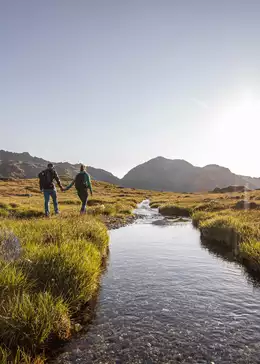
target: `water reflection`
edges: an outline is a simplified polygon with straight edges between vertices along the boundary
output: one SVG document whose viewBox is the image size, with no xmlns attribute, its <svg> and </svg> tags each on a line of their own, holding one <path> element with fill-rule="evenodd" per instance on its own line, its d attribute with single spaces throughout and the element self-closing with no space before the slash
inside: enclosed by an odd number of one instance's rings
<svg viewBox="0 0 260 364">
<path fill-rule="evenodd" d="M 260 279 L 259 274 L 255 273 L 237 261 L 231 249 L 222 245 L 217 242 L 211 241 L 210 242 L 205 239 L 201 236 L 201 247 L 206 250 L 212 255 L 222 260 L 227 260 L 225 261 L 231 262 L 235 265 L 241 270 L 249 284 L 252 284 L 255 288 L 259 288 L 260 286 Z"/>
</svg>

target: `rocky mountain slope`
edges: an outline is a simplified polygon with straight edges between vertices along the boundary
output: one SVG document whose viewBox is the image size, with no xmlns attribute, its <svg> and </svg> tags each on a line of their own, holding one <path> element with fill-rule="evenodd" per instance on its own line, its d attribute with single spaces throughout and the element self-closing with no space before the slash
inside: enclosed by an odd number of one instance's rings
<svg viewBox="0 0 260 364">
<path fill-rule="evenodd" d="M 32 157 L 29 153 L 14 153 L 0 150 L 0 178 L 34 178 L 38 176 L 39 172 L 46 168 L 48 161 L 41 158 L 36 157 Z M 88 167 L 88 171 L 92 177 L 94 179 L 106 182 L 113 184 L 120 184 L 120 179 L 116 177 L 111 173 L 104 170 L 92 167 Z M 80 165 L 75 163 L 75 165 L 65 162 L 61 162 L 59 163 L 55 163 L 55 168 L 60 176 L 67 176 L 72 178 L 78 173 Z"/>
<path fill-rule="evenodd" d="M 161 157 L 157 157 L 134 168 L 127 173 L 121 181 L 122 185 L 127 187 L 144 188 L 158 190 L 163 190 L 181 192 L 186 191 L 191 192 L 212 190 L 217 187 L 225 187 L 229 185 L 246 185 L 251 189 L 260 188 L 260 178 L 255 178 L 237 175 L 233 173 L 227 168 L 216 165 L 208 165 L 204 167 L 196 167 L 184 160 L 172 160 Z"/>
<path fill-rule="evenodd" d="M 88 167 L 88 171 L 92 177 L 94 179 L 128 187 L 146 189 L 160 190 L 182 192 L 186 191 L 189 192 L 214 190 L 217 187 L 222 188 L 231 185 L 235 185 L 246 186 L 251 189 L 260 188 L 260 178 L 256 178 L 234 174 L 227 168 L 212 164 L 204 167 L 196 167 L 184 160 L 177 159 L 173 160 L 161 157 L 157 157 L 137 166 L 129 171 L 121 180 L 109 172 L 104 170 L 92 167 Z M 48 162 L 41 158 L 31 156 L 29 153 L 14 153 L 0 150 L 0 178 L 33 178 L 37 177 L 38 173 L 45 168 Z M 60 175 L 71 177 L 75 176 L 79 169 L 78 163 L 74 165 L 67 162 L 55 163 L 55 168 Z"/>
</svg>

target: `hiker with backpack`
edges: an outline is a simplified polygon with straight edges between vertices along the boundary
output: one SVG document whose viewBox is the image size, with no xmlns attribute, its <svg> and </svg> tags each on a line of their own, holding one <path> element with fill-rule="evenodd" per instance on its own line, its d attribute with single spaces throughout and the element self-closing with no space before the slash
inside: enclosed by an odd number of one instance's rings
<svg viewBox="0 0 260 364">
<path fill-rule="evenodd" d="M 75 179 L 71 182 L 71 184 L 67 186 L 64 190 L 65 191 L 69 190 L 74 184 L 78 194 L 78 195 L 82 203 L 81 209 L 79 213 L 84 214 L 86 213 L 86 208 L 88 197 L 88 188 L 90 191 L 91 195 L 93 194 L 91 180 L 89 174 L 87 173 L 84 165 L 81 165 L 80 170 L 80 172 L 76 175 Z"/>
<path fill-rule="evenodd" d="M 49 217 L 50 213 L 49 208 L 49 203 L 50 197 L 52 197 L 55 213 L 55 214 L 59 214 L 58 202 L 57 197 L 57 193 L 54 181 L 55 180 L 62 191 L 63 191 L 63 187 L 61 183 L 58 175 L 52 163 L 49 163 L 47 167 L 49 167 L 47 169 L 39 173 L 38 177 L 39 177 L 40 190 L 43 192 L 44 196 L 45 217 Z"/>
</svg>

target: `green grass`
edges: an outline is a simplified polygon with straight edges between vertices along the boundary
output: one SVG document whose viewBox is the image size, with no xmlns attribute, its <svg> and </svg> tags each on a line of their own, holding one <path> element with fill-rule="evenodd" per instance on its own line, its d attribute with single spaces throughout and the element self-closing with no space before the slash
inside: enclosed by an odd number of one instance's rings
<svg viewBox="0 0 260 364">
<path fill-rule="evenodd" d="M 247 211 L 237 213 L 234 211 L 225 210 L 223 211 L 206 213 L 208 212 L 195 212 L 192 217 L 195 224 L 199 227 L 202 232 L 207 231 L 209 232 L 225 230 L 233 231 L 238 235 L 239 241 L 246 242 L 251 240 L 260 238 L 259 216 L 257 216 L 258 214 Z"/>
<path fill-rule="evenodd" d="M 97 288 L 99 278 L 101 271 L 101 255 L 96 245 L 85 240 L 79 240 L 60 244 L 61 246 L 56 245 L 54 246 L 50 245 L 40 249 L 36 247 L 30 246 L 30 251 L 27 253 L 28 259 L 21 263 L 21 271 L 27 276 L 30 281 L 34 282 L 32 290 L 42 292 L 48 291 L 55 298 L 62 298 L 69 306 L 71 312 L 75 312 L 80 309 L 81 305 L 90 300 Z"/>
<path fill-rule="evenodd" d="M 8 348 L 1 346 L 0 347 L 0 363 L 3 364 L 44 364 L 45 362 L 45 358 L 40 355 L 38 355 L 34 357 L 32 357 L 29 355 L 22 349 L 18 347 L 16 351 L 15 356 Z"/>
<path fill-rule="evenodd" d="M 62 200 L 61 202 L 60 200 L 60 205 L 80 205 L 80 203 L 81 205 L 80 200 Z"/>
<path fill-rule="evenodd" d="M 21 218 L 27 218 L 25 219 L 32 218 L 42 217 L 44 216 L 43 211 L 38 209 L 32 208 L 26 206 L 24 207 L 16 203 L 12 203 L 8 204 L 4 203 L 0 203 L 0 217 Z"/>
<path fill-rule="evenodd" d="M 44 362 L 44 350 L 54 340 L 67 340 L 73 331 L 72 317 L 76 317 L 81 308 L 95 296 L 99 283 L 104 258 L 107 254 L 108 248 L 108 235 L 106 225 L 110 225 L 110 220 L 124 222 L 126 217 L 131 215 L 137 203 L 145 199 L 146 191 L 136 191 L 94 181 L 94 196 L 88 200 L 88 212 L 86 216 L 79 216 L 80 201 L 74 189 L 64 193 L 58 193 L 61 215 L 52 217 L 48 219 L 43 218 L 43 195 L 39 192 L 37 180 L 20 180 L 16 181 L 0 181 L 0 231 L 9 231 L 18 238 L 22 248 L 22 254 L 19 260 L 6 262 L 0 254 L 0 363 L 22 363 L 39 364 Z"/>
<path fill-rule="evenodd" d="M 30 294 L 26 293 L 15 295 L 6 302 L 2 309 L 2 313 L 0 316 L 0 332 L 1 344 L 14 351 L 19 347 L 25 348 L 30 353 L 35 353 L 39 348 L 43 348 L 47 341 L 55 338 L 64 340 L 70 336 L 71 330 L 71 324 L 69 316 L 69 310 L 66 304 L 60 299 L 54 299 L 49 292 L 41 292 L 37 294 Z"/>
<path fill-rule="evenodd" d="M 247 242 L 243 242 L 240 246 L 240 260 L 245 266 L 249 268 L 249 270 L 254 272 L 258 274 L 260 273 L 260 240 L 250 240 Z"/>
<path fill-rule="evenodd" d="M 50 343 L 57 340 L 67 340 L 73 332 L 75 324 L 74 320 L 81 309 L 85 304 L 91 301 L 96 294 L 103 265 L 103 261 L 107 254 L 108 248 L 108 234 L 105 224 L 109 225 L 110 219 L 124 222 L 126 217 L 131 215 L 137 203 L 145 199 L 143 191 L 134 191 L 130 189 L 120 189 L 115 186 L 100 182 L 94 182 L 94 197 L 89 200 L 87 216 L 79 216 L 80 201 L 74 189 L 66 193 L 58 193 L 61 215 L 52 217 L 48 219 L 43 218 L 43 196 L 39 192 L 36 180 L 19 181 L 0 182 L 0 231 L 7 231 L 16 236 L 21 244 L 22 254 L 18 260 L 6 262 L 0 254 L 0 363 L 11 363 L 40 364 L 44 363 L 44 354 Z"/>
<path fill-rule="evenodd" d="M 167 205 L 167 204 L 160 207 L 159 206 L 159 211 L 162 215 L 169 216 L 180 216 L 189 217 L 192 213 L 192 209 L 188 207 L 183 207 L 176 205 Z"/>
<path fill-rule="evenodd" d="M 0 338 L 1 344 L 6 346 L 10 350 L 9 357 L 15 357 L 17 347 L 21 347 L 22 353 L 30 358 L 36 357 L 38 352 L 47 346 L 50 340 L 65 340 L 71 336 L 71 317 L 77 313 L 85 303 L 91 299 L 97 290 L 101 271 L 103 258 L 106 254 L 108 245 L 108 236 L 106 228 L 101 222 L 90 216 L 68 216 L 63 218 L 24 220 L 0 219 L 0 229 L 10 231 L 17 236 L 22 246 L 22 255 L 20 259 L 12 262 L 6 262 L 0 259 Z"/>
<path fill-rule="evenodd" d="M 90 301 L 96 293 L 102 268 L 102 263 L 108 249 L 108 235 L 106 226 L 115 221 L 124 222 L 130 217 L 137 204 L 148 197 L 151 201 L 151 207 L 158 208 L 163 215 L 191 216 L 194 224 L 208 240 L 215 240 L 219 244 L 234 245 L 234 240 L 239 246 L 238 259 L 252 269 L 260 272 L 260 210 L 236 210 L 235 205 L 238 200 L 246 199 L 254 202 L 260 200 L 260 190 L 249 193 L 214 194 L 206 193 L 166 193 L 129 189 L 94 181 L 94 196 L 89 199 L 87 216 L 79 216 L 80 202 L 74 189 L 64 193 L 58 193 L 61 215 L 47 219 L 43 218 L 43 197 L 38 188 L 38 180 L 14 181 L 0 182 L 0 231 L 8 230 L 18 237 L 22 247 L 22 254 L 19 260 L 7 262 L 0 258 L 0 363 L 43 364 L 45 347 L 55 340 L 67 340 L 73 332 L 74 323 L 72 318 L 76 317 L 82 306 Z"/>
<path fill-rule="evenodd" d="M 225 210 L 217 213 L 213 212 L 209 213 L 200 211 L 194 213 L 192 217 L 194 225 L 200 229 L 204 242 L 208 242 L 210 244 L 216 242 L 227 247 L 232 250 L 236 259 L 247 266 L 251 270 L 260 273 L 260 227 L 259 223 L 260 217 L 258 211 L 243 211 L 239 212 L 232 210 Z"/>
<path fill-rule="evenodd" d="M 0 305 L 3 306 L 6 299 L 23 292 L 29 291 L 30 284 L 28 279 L 26 275 L 13 263 L 6 264 L 4 261 L 0 261 Z"/>
</svg>

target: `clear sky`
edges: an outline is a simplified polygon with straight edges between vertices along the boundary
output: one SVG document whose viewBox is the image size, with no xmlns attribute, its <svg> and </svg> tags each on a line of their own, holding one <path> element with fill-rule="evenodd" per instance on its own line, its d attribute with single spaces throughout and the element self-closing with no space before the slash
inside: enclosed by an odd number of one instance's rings
<svg viewBox="0 0 260 364">
<path fill-rule="evenodd" d="M 18 152 L 27 151 L 34 155 L 55 161 L 83 162 L 89 165 L 106 169 L 120 176 L 136 165 L 159 155 L 171 158 L 181 158 L 199 166 L 214 163 L 228 167 L 236 173 L 260 177 L 260 0 L 253 0 L 19 0 L 0 0 L 0 148 Z"/>
</svg>

